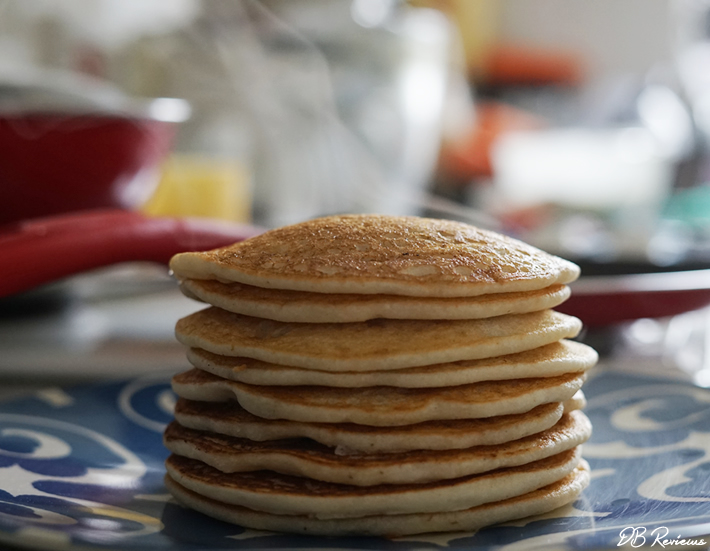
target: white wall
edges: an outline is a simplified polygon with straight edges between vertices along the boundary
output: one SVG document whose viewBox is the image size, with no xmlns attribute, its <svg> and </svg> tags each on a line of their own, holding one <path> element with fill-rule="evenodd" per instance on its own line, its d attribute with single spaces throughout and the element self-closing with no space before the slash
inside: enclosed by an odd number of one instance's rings
<svg viewBox="0 0 710 551">
<path fill-rule="evenodd" d="M 590 78 L 603 78 L 629 72 L 640 74 L 660 62 L 667 63 L 671 61 L 672 20 L 669 7 L 672 0 L 501 0 L 500 25 L 500 37 L 505 41 L 555 47 L 559 45 L 582 54 Z"/>
</svg>

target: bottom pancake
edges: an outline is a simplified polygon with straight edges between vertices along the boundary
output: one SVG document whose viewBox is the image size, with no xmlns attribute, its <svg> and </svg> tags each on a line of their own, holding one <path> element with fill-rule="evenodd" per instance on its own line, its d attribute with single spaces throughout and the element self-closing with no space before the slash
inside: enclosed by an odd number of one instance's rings
<svg viewBox="0 0 710 551">
<path fill-rule="evenodd" d="M 334 449 L 304 438 L 297 438 L 260 442 L 186 428 L 173 421 L 167 428 L 163 437 L 166 447 L 175 454 L 201 461 L 225 473 L 253 471 L 267 469 L 285 474 L 337 483 L 364 486 L 383 484 L 401 484 L 422 483 L 465 476 L 533 462 L 576 447 L 588 439 L 592 431 L 591 423 L 582 411 L 574 411 L 564 415 L 556 425 L 542 432 L 513 441 L 495 445 L 480 446 L 457 450 L 421 450 L 398 453 L 339 453 Z"/>
<path fill-rule="evenodd" d="M 332 483 L 266 471 L 224 473 L 202 462 L 173 454 L 166 461 L 167 472 L 176 482 L 193 491 L 216 500 L 270 513 L 296 515 L 306 514 L 319 518 L 347 518 L 385 514 L 436 513 L 467 509 L 485 503 L 498 501 L 524 494 L 562 479 L 576 468 L 580 460 L 580 449 L 579 447 L 527 464 L 454 479 L 418 484 L 385 484 L 373 486 L 358 486 Z"/>
<path fill-rule="evenodd" d="M 572 472 L 560 480 L 525 494 L 501 501 L 488 503 L 461 511 L 417 514 L 374 515 L 357 518 L 339 519 L 320 519 L 307 515 L 280 515 L 256 511 L 245 507 L 227 504 L 204 496 L 189 490 L 176 482 L 168 475 L 165 479 L 165 485 L 179 503 L 214 518 L 252 529 L 328 536 L 345 535 L 371 535 L 392 537 L 433 532 L 458 531 L 472 531 L 490 525 L 548 512 L 573 502 L 590 483 L 590 468 L 583 459 Z"/>
</svg>

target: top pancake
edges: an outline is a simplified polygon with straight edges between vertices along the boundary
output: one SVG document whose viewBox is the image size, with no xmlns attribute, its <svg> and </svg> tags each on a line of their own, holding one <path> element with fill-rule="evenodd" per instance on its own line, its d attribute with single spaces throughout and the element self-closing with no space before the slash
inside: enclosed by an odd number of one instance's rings
<svg viewBox="0 0 710 551">
<path fill-rule="evenodd" d="M 220 281 L 242 283 L 259 287 L 323 293 L 363 294 L 385 294 L 430 297 L 476 296 L 491 293 L 530 291 L 573 281 L 579 276 L 579 266 L 511 238 L 455 221 L 376 215 L 345 215 L 321 218 L 273 230 L 234 245 L 210 251 L 181 253 L 172 258 L 170 266 L 178 279 L 215 279 Z"/>
</svg>

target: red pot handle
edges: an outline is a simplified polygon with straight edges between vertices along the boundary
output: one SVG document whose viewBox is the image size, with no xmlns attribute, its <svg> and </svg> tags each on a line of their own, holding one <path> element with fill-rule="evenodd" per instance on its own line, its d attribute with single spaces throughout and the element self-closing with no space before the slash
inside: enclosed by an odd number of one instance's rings
<svg viewBox="0 0 710 551">
<path fill-rule="evenodd" d="M 213 220 L 182 218 L 156 218 L 129 211 L 108 209 L 80 212 L 26 221 L 0 228 L 0 297 L 18 293 L 78 273 L 95 268 L 128 261 L 152 261 L 166 264 L 173 255 L 180 252 L 212 249 L 230 244 L 261 233 L 262 229 L 247 224 L 225 223 Z"/>
</svg>

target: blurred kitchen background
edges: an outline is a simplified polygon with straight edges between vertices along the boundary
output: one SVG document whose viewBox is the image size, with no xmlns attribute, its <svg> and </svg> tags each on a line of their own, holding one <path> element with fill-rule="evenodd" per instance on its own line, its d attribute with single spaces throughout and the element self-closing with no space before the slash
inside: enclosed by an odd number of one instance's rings
<svg viewBox="0 0 710 551">
<path fill-rule="evenodd" d="M 106 94 L 137 98 L 178 98 L 189 111 L 177 124 L 173 143 L 134 209 L 153 217 L 199 217 L 273 227 L 331 213 L 370 212 L 429 215 L 458 219 L 512 235 L 581 263 L 586 276 L 710 268 L 710 0 L 695 0 L 294 0 L 0 0 L 0 111 L 19 97 L 16 91 L 42 89 L 48 98 L 61 81 L 63 97 L 99 105 Z M 65 342 L 67 330 L 83 346 L 112 324 L 94 313 L 58 328 L 54 320 L 37 330 L 37 321 L 17 320 L 15 309 L 3 326 L 1 370 L 42 363 L 60 368 L 71 355 L 54 354 L 51 361 L 26 354 L 37 339 Z M 626 331 L 643 350 L 668 346 L 669 322 L 645 320 Z M 110 368 L 119 360 L 99 350 L 89 358 Z M 144 334 L 154 328 L 148 318 L 127 313 L 127 326 L 137 318 Z M 151 311 L 178 315 L 186 306 L 158 304 Z M 97 296 L 84 275 L 83 299 Z M 684 332 L 686 341 L 710 325 L 702 316 L 702 328 Z M 693 365 L 710 365 L 704 347 Z M 106 276 L 114 293 L 119 287 L 113 271 Z M 710 302 L 703 294 L 696 306 Z"/>
<path fill-rule="evenodd" d="M 511 233 L 567 256 L 596 259 L 632 259 L 666 266 L 691 257 L 704 260 L 710 210 L 706 145 L 710 124 L 710 3 L 703 0 L 602 0 L 591 3 L 554 0 L 186 0 L 3 0 L 0 4 L 0 74 L 7 81 L 44 78 L 49 86 L 59 73 L 99 78 L 131 97 L 166 97 L 186 99 L 192 114 L 179 128 L 171 152 L 162 166 L 162 182 L 141 209 L 150 214 L 205 216 L 252 222 L 269 228 L 335 212 L 429 213 L 465 219 Z"/>
</svg>

